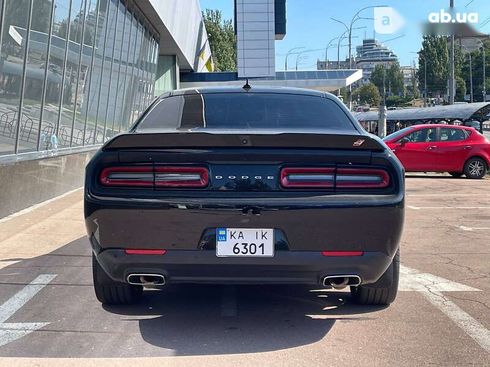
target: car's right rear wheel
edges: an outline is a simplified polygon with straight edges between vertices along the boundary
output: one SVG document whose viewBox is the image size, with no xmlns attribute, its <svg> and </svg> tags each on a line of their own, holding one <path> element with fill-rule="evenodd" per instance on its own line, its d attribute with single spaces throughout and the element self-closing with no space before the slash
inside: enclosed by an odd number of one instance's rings
<svg viewBox="0 0 490 367">
<path fill-rule="evenodd" d="M 351 291 L 352 297 L 355 303 L 365 305 L 390 305 L 395 299 L 397 294 L 399 281 L 400 258 L 400 254 L 398 250 L 389 267 L 377 282 L 373 284 L 351 287 Z"/>
<path fill-rule="evenodd" d="M 143 289 L 141 286 L 132 285 L 114 281 L 106 273 L 97 260 L 94 254 L 92 254 L 92 260 L 93 280 L 95 293 L 97 298 L 101 303 L 109 305 L 121 305 L 134 303 L 141 297 Z"/>
</svg>

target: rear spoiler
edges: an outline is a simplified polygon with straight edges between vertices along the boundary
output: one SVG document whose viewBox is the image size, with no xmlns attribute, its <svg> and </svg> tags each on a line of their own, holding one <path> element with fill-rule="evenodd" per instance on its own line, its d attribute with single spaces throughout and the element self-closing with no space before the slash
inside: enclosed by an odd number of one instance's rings
<svg viewBox="0 0 490 367">
<path fill-rule="evenodd" d="M 378 137 L 366 135 L 359 135 L 319 133 L 282 133 L 272 134 L 222 133 L 188 132 L 138 133 L 131 132 L 118 135 L 109 141 L 103 146 L 103 150 L 138 149 L 196 148 L 212 148 L 227 147 L 246 148 L 250 147 L 271 148 L 316 148 L 382 151 L 387 148 Z"/>
</svg>

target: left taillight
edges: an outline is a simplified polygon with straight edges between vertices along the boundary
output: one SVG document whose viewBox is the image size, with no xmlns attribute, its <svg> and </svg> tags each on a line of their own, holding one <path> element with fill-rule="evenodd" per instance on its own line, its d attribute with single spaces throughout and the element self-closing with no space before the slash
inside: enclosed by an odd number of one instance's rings
<svg viewBox="0 0 490 367">
<path fill-rule="evenodd" d="M 155 187 L 174 187 L 203 188 L 208 185 L 209 177 L 208 170 L 203 167 L 177 167 L 170 166 L 166 167 L 155 167 Z"/>
<path fill-rule="evenodd" d="M 154 178 L 153 167 L 150 166 L 146 167 L 107 167 L 102 170 L 100 176 L 100 182 L 105 186 L 126 186 L 149 187 L 153 187 L 154 183 Z"/>
<path fill-rule="evenodd" d="M 101 185 L 108 186 L 139 187 L 174 188 L 204 188 L 208 186 L 209 178 L 209 174 L 207 168 L 203 167 L 187 166 L 136 166 L 132 167 L 107 167 L 102 170 L 100 176 Z"/>
</svg>

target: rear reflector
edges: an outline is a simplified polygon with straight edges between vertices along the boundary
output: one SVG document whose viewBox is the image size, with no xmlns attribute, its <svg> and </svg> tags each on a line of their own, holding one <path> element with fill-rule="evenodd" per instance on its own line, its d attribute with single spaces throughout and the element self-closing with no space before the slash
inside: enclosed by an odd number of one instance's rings
<svg viewBox="0 0 490 367">
<path fill-rule="evenodd" d="M 322 254 L 323 256 L 332 257 L 352 256 L 362 256 L 364 252 L 362 251 L 323 251 Z"/>
<path fill-rule="evenodd" d="M 207 187 L 209 178 L 208 170 L 203 167 L 174 167 L 171 166 L 167 167 L 155 167 L 155 183 L 156 187 Z"/>
<path fill-rule="evenodd" d="M 311 167 L 286 167 L 281 170 L 281 186 L 284 188 L 326 188 L 351 189 L 374 188 L 385 188 L 389 186 L 390 180 L 389 173 L 381 169 L 363 168 L 341 168 Z"/>
<path fill-rule="evenodd" d="M 129 186 L 148 187 L 152 187 L 154 179 L 153 168 L 150 166 L 137 166 L 135 167 L 110 167 L 103 169 L 100 175 L 100 180 L 103 185 L 110 186 Z"/>
<path fill-rule="evenodd" d="M 281 170 L 281 186 L 287 188 L 334 188 L 335 173 L 335 168 L 307 167 L 298 167 L 296 168 L 292 167 L 290 168 L 285 168 Z"/>
<path fill-rule="evenodd" d="M 166 252 L 166 250 L 162 249 L 124 249 L 125 253 L 131 255 L 164 255 Z"/>
</svg>

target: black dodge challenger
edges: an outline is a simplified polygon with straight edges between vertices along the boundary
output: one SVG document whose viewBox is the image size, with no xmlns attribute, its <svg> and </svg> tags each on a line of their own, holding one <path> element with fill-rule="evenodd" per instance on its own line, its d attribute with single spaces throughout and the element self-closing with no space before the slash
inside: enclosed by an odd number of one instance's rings
<svg viewBox="0 0 490 367">
<path fill-rule="evenodd" d="M 249 87 L 204 88 L 174 91 L 157 98 L 128 131 L 111 139 L 96 154 L 86 168 L 85 197 L 85 213 L 86 225 L 93 252 L 93 277 L 96 296 L 104 304 L 119 304 L 135 302 L 145 287 L 157 287 L 168 283 L 313 284 L 339 289 L 350 286 L 354 302 L 365 304 L 390 304 L 396 297 L 399 275 L 399 243 L 404 221 L 404 173 L 401 164 L 381 140 L 365 132 L 340 101 L 328 93 L 302 89 Z"/>
</svg>

